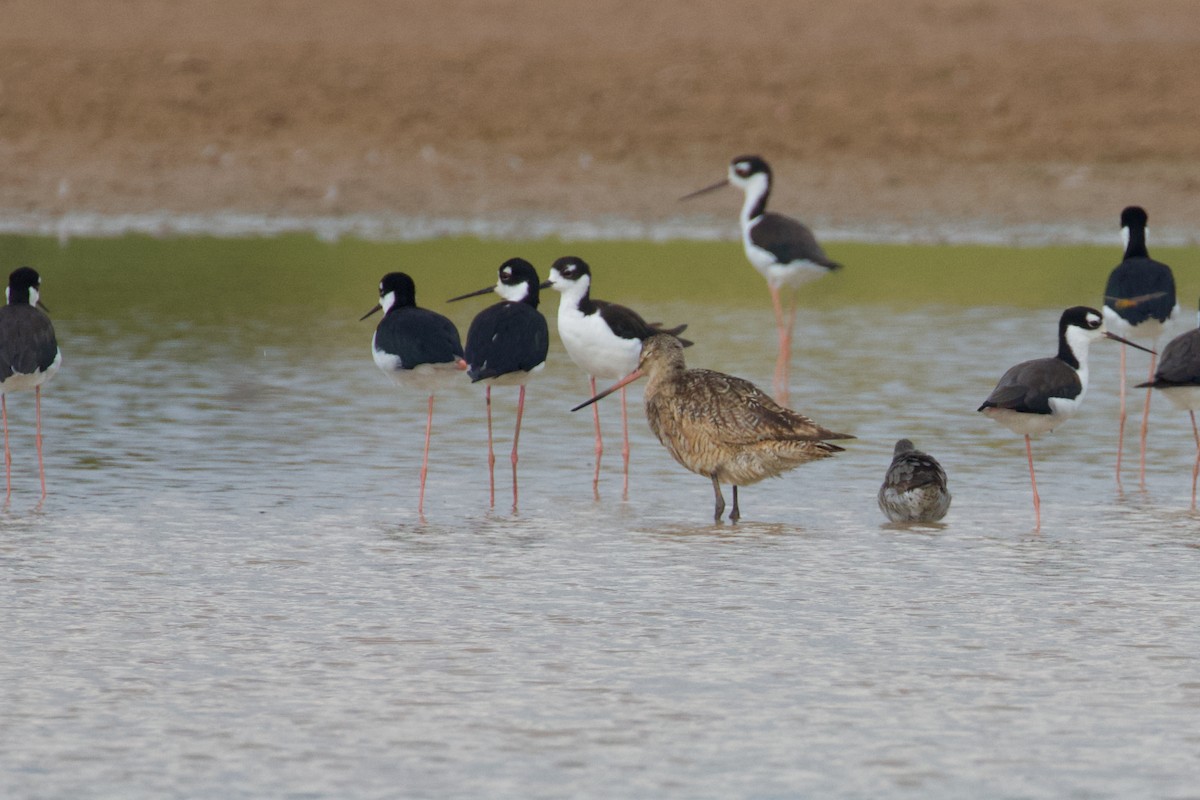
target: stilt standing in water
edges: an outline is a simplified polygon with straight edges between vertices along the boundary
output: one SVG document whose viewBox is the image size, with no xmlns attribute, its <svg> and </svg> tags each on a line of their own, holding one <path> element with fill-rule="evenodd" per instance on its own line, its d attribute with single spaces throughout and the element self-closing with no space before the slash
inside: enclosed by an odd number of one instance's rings
<svg viewBox="0 0 1200 800">
<path fill-rule="evenodd" d="M 664 331 L 659 325 L 647 323 L 638 313 L 624 306 L 590 298 L 591 273 L 589 265 L 580 258 L 571 256 L 557 259 L 551 268 L 548 279 L 541 288 L 553 288 L 562 294 L 557 317 L 558 334 L 570 358 L 589 375 L 592 395 L 597 393 L 596 379 L 616 380 L 630 374 L 637 366 L 644 338 L 662 331 L 677 336 L 687 328 L 686 324 Z M 626 392 L 621 389 L 621 406 L 623 437 L 623 497 L 628 497 L 630 447 L 629 443 Z M 594 498 L 599 499 L 599 474 L 603 450 L 598 405 L 593 405 L 595 430 L 595 469 L 593 479 Z M 685 348 L 693 343 L 680 339 Z"/>
<path fill-rule="evenodd" d="M 1189 412 L 1197 449 L 1196 459 L 1193 468 L 1191 502 L 1191 510 L 1195 510 L 1197 506 L 1197 480 L 1200 475 L 1200 432 L 1197 428 L 1195 411 L 1200 408 L 1200 327 L 1181 334 L 1171 340 L 1163 351 L 1157 371 L 1151 381 L 1140 384 L 1136 388 L 1159 389 L 1175 407 Z M 1196 322 L 1200 326 L 1200 313 Z"/>
<path fill-rule="evenodd" d="M 546 320 L 538 310 L 540 281 L 533 266 L 523 259 L 513 257 L 500 266 L 496 285 L 453 298 L 450 302 L 494 292 L 505 300 L 481 311 L 474 319 L 468 331 L 465 354 L 471 382 L 484 382 L 487 414 L 490 506 L 495 506 L 494 462 L 491 404 L 491 386 L 520 386 L 511 457 L 514 512 L 518 505 L 518 448 L 526 385 L 532 376 L 544 368 L 548 351 L 549 335 Z"/>
<path fill-rule="evenodd" d="M 645 413 L 652 431 L 679 464 L 712 480 L 715 498 L 714 520 L 720 521 L 726 507 L 720 484 L 732 484 L 733 504 L 729 519 L 736 522 L 740 517 L 737 489 L 844 450 L 828 441 L 855 438 L 822 427 L 800 413 L 782 407 L 748 381 L 711 370 L 686 368 L 681 341 L 669 334 L 656 334 L 644 340 L 638 368 L 624 379 L 574 409 L 579 410 L 645 375 L 649 378 L 644 395 Z"/>
<path fill-rule="evenodd" d="M 380 302 L 362 317 L 361 322 L 382 309 L 384 315 L 377 327 L 372 340 L 372 352 L 376 366 L 401 386 L 410 386 L 427 393 L 428 406 L 420 480 L 418 512 L 422 516 L 425 492 L 435 393 L 437 389 L 448 387 L 458 380 L 467 366 L 458 330 L 444 315 L 416 306 L 414 281 L 403 272 L 393 272 L 384 276 L 379 285 Z"/>
<path fill-rule="evenodd" d="M 1121 211 L 1121 226 L 1125 249 L 1123 260 L 1110 274 L 1105 290 L 1103 313 L 1107 328 L 1126 338 L 1149 339 L 1153 348 L 1167 324 L 1178 312 L 1174 278 L 1169 266 L 1149 258 L 1146 239 L 1148 216 L 1142 207 L 1130 206 Z M 1120 357 L 1120 410 L 1116 468 L 1117 483 L 1120 487 L 1124 433 L 1127 416 L 1126 397 L 1126 351 L 1122 346 Z M 1147 390 L 1140 433 L 1139 487 L 1145 488 L 1146 445 L 1150 407 L 1151 390 Z M 1155 356 L 1151 354 L 1149 376 L 1152 380 L 1155 373 Z"/>
<path fill-rule="evenodd" d="M 4 454 L 6 473 L 6 504 L 11 497 L 11 453 L 9 445 L 6 400 L 9 392 L 34 390 L 35 395 L 36 419 L 35 438 L 41 487 L 41 500 L 47 496 L 42 446 L 40 389 L 59 369 L 62 359 L 52 324 L 40 299 L 40 275 L 31 267 L 21 267 L 11 273 L 6 293 L 7 305 L 0 309 L 0 416 L 3 420 Z"/>
<path fill-rule="evenodd" d="M 740 216 L 743 246 L 748 259 L 766 280 L 771 294 L 776 324 L 779 348 L 774 379 L 775 398 L 783 406 L 789 403 L 789 365 L 796 311 L 796 288 L 839 268 L 840 264 L 829 259 L 809 228 L 793 218 L 767 211 L 766 206 L 771 190 L 772 171 L 760 156 L 748 155 L 732 159 L 726 179 L 680 198 L 686 200 L 731 184 L 744 190 L 744 201 Z"/>
<path fill-rule="evenodd" d="M 1101 312 L 1091 308 L 1079 306 L 1067 309 L 1060 317 L 1058 337 L 1058 352 L 1056 356 L 1022 362 L 1007 370 L 989 396 L 977 410 L 1025 438 L 1035 512 L 1036 528 L 1040 530 L 1040 502 L 1032 459 L 1031 436 L 1049 431 L 1076 414 L 1085 396 L 1088 383 L 1088 349 L 1091 342 L 1105 337 L 1141 349 L 1147 349 L 1106 331 Z"/>
</svg>

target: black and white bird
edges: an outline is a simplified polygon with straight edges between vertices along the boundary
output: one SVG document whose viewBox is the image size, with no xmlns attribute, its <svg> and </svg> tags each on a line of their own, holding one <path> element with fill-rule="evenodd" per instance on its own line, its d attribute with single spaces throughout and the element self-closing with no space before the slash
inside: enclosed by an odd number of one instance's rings
<svg viewBox="0 0 1200 800">
<path fill-rule="evenodd" d="M 788 373 L 796 310 L 796 288 L 842 267 L 829 258 L 810 229 L 796 219 L 767 211 L 766 206 L 771 191 L 772 171 L 766 161 L 754 154 L 733 158 L 726 179 L 680 198 L 686 200 L 731 184 L 743 190 L 744 200 L 740 216 L 743 246 L 748 259 L 757 271 L 766 279 L 773 303 L 779 347 L 774 380 L 774 392 L 777 401 L 786 407 L 789 397 Z"/>
<path fill-rule="evenodd" d="M 534 267 L 525 259 L 513 258 L 503 262 L 498 271 L 498 280 L 496 285 L 452 298 L 450 302 L 494 292 L 503 297 L 502 301 L 485 309 L 475 316 L 468 330 L 465 352 L 468 375 L 472 382 L 484 382 L 487 413 L 490 504 L 495 506 L 494 462 L 491 404 L 492 385 L 520 387 L 513 444 L 510 458 L 513 478 L 513 509 L 517 509 L 518 499 L 517 467 L 519 438 L 527 382 L 544 368 L 549 346 L 549 335 L 546 320 L 538 310 L 540 281 Z"/>
<path fill-rule="evenodd" d="M 989 396 L 977 410 L 1025 438 L 1037 527 L 1040 528 L 1040 504 L 1034 471 L 1030 437 L 1053 429 L 1076 414 L 1086 394 L 1088 383 L 1088 351 L 1090 343 L 1102 338 L 1109 338 L 1143 350 L 1147 349 L 1105 330 L 1102 312 L 1088 307 L 1078 306 L 1063 311 L 1059 323 L 1057 356 L 1021 362 L 1007 370 Z"/>
<path fill-rule="evenodd" d="M 597 393 L 596 379 L 617 380 L 637 369 L 644 339 L 657 333 L 667 333 L 677 336 L 687 328 L 686 323 L 664 331 L 660 324 L 648 323 L 636 312 L 625 306 L 591 298 L 590 291 L 592 277 L 589 265 L 579 257 L 567 256 L 555 261 L 542 288 L 552 288 L 561 293 L 557 319 L 558 332 L 569 357 L 589 375 L 592 396 Z M 623 437 L 622 453 L 624 473 L 623 496 L 628 494 L 630 444 L 625 388 L 620 391 Z M 603 451 L 598 404 L 594 404 L 595 448 L 594 496 L 598 499 L 600 464 Z M 691 341 L 681 340 L 685 346 L 692 345 Z"/>
<path fill-rule="evenodd" d="M 1149 257 L 1146 239 L 1148 216 L 1143 208 L 1131 205 L 1122 211 L 1120 221 L 1125 250 L 1123 260 L 1111 273 L 1106 284 L 1103 311 L 1106 327 L 1125 338 L 1150 340 L 1152 348 L 1163 332 L 1165 325 L 1179 313 L 1173 274 L 1168 266 Z M 1116 471 L 1117 481 L 1120 486 L 1124 434 L 1127 415 L 1126 400 L 1126 352 L 1122 346 L 1120 358 L 1120 411 Z M 1151 392 L 1147 390 L 1140 433 L 1140 457 L 1139 484 L 1145 488 L 1146 443 L 1150 408 Z M 1155 375 L 1155 357 L 1152 353 L 1149 370 L 1150 379 Z"/>
<path fill-rule="evenodd" d="M 917 449 L 909 439 L 900 439 L 895 445 L 893 457 L 877 497 L 880 508 L 890 521 L 895 523 L 934 522 L 941 520 L 949 510 L 952 498 L 947 483 L 947 474 L 935 458 Z"/>
<path fill-rule="evenodd" d="M 362 317 L 361 322 L 382 309 L 384 315 L 376 328 L 372 341 L 373 358 L 378 368 L 400 385 L 413 388 L 426 393 L 428 407 L 420 481 L 418 513 L 423 515 L 423 509 L 435 394 L 437 390 L 453 385 L 467 367 L 459 333 L 452 321 L 439 313 L 416 306 L 414 280 L 404 272 L 392 272 L 383 277 L 379 285 L 379 303 Z"/>
<path fill-rule="evenodd" d="M 1153 379 L 1134 388 L 1159 389 L 1175 407 L 1189 412 L 1197 448 L 1197 455 L 1193 470 L 1191 509 L 1196 510 L 1197 480 L 1200 475 L 1200 432 L 1197 428 L 1195 411 L 1200 408 L 1200 327 L 1198 327 L 1177 336 L 1169 342 L 1162 352 L 1158 367 Z M 1196 322 L 1200 326 L 1200 314 Z"/>
<path fill-rule="evenodd" d="M 42 500 L 47 496 L 42 445 L 40 394 L 41 385 L 50 379 L 58 370 L 62 361 L 53 326 L 40 299 L 41 279 L 37 271 L 29 267 L 21 267 L 11 273 L 6 291 L 7 305 L 0 309 L 0 415 L 3 419 L 4 453 L 6 472 L 6 503 L 11 496 L 11 452 L 9 446 L 6 401 L 7 393 L 32 390 L 35 394 L 36 420 L 35 436 Z"/>
</svg>

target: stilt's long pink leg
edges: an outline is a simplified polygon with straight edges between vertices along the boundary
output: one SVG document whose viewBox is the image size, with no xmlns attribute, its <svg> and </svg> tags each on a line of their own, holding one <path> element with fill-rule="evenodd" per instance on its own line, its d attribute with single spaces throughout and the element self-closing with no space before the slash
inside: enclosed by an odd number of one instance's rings
<svg viewBox="0 0 1200 800">
<path fill-rule="evenodd" d="M 630 452 L 631 453 L 629 438 L 626 388 L 622 386 L 621 393 L 622 427 L 623 429 L 623 446 L 622 450 L 623 464 L 623 486 L 622 499 L 627 501 L 628 497 Z"/>
<path fill-rule="evenodd" d="M 41 422 L 40 391 L 40 386 L 36 386 L 35 391 L 36 423 L 36 445 L 41 485 L 41 500 L 44 501 L 47 495 L 43 457 Z"/>
<path fill-rule="evenodd" d="M 1191 509 L 1196 511 L 1197 487 L 1197 480 L 1200 475 L 1200 430 L 1198 430 L 1194 411 L 1189 411 L 1191 418 L 1194 436 L 1197 448 L 1197 455 L 1193 470 L 1193 477 Z"/>
<path fill-rule="evenodd" d="M 777 287 L 771 287 L 770 290 L 775 318 L 778 340 L 778 352 L 773 385 L 776 401 L 783 405 L 788 405 L 788 390 L 787 373 L 790 356 L 790 339 L 788 327 L 782 305 L 781 290 Z"/>
<path fill-rule="evenodd" d="M 432 392 L 428 398 L 428 407 L 427 424 L 425 436 L 423 459 L 420 474 L 420 487 L 418 509 L 419 514 L 423 516 L 423 504 L 427 473 L 427 468 L 430 445 L 432 421 L 434 404 L 434 395 Z"/>
<path fill-rule="evenodd" d="M 1121 487 L 1121 471 L 1124 433 L 1127 415 L 1126 402 L 1126 345 L 1121 344 L 1120 355 L 1120 369 L 1119 392 L 1120 404 L 1116 467 L 1116 478 L 1119 490 Z"/>
<path fill-rule="evenodd" d="M 488 445 L 489 487 L 489 493 L 490 507 L 495 507 L 495 494 L 494 471 L 495 457 L 493 447 L 492 414 L 491 391 L 491 385 L 485 386 L 485 400 L 487 421 Z"/>
<path fill-rule="evenodd" d="M 1147 392 L 1140 433 L 1140 452 L 1139 485 L 1142 490 L 1146 489 L 1145 478 L 1146 460 L 1148 425 L 1153 388 L 1147 388 Z M 1149 376 L 1148 381 L 1153 381 L 1155 376 L 1156 360 L 1156 353 L 1151 353 Z M 1157 342 L 1153 342 L 1152 347 L 1156 349 Z"/>
<path fill-rule="evenodd" d="M 6 409 L 6 396 L 0 393 L 0 415 L 3 419 L 4 456 L 6 471 L 6 504 L 11 497 L 11 456 L 9 444 Z"/>
<path fill-rule="evenodd" d="M 520 388 L 513 444 L 510 460 L 512 465 L 513 497 L 513 510 L 516 511 L 518 506 L 518 479 L 517 475 L 518 455 L 518 448 L 522 417 L 523 413 L 523 407 L 525 399 L 526 388 L 523 384 Z"/>
<path fill-rule="evenodd" d="M 600 498 L 598 487 L 603 449 L 599 412 L 599 403 L 592 403 L 595 429 L 595 465 L 593 481 L 593 487 L 594 499 L 598 501 Z M 597 395 L 597 385 L 595 376 L 590 376 L 591 397 Z"/>
<path fill-rule="evenodd" d="M 1040 531 L 1040 500 L 1037 488 L 1036 479 L 1034 470 L 1030 436 L 1026 433 L 1025 438 L 1031 481 L 1036 524 L 1036 529 Z"/>
</svg>

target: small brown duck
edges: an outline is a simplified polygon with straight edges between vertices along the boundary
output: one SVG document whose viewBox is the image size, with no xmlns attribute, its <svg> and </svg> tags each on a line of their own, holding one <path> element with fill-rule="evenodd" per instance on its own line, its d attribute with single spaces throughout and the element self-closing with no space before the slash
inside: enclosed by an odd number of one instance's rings
<svg viewBox="0 0 1200 800">
<path fill-rule="evenodd" d="M 901 523 L 922 522 L 935 522 L 941 520 L 949 510 L 952 498 L 948 489 L 946 473 L 935 458 L 917 449 L 909 439 L 900 439 L 895 445 L 893 458 L 877 497 L 880 508 L 891 522 Z"/>
<path fill-rule="evenodd" d="M 658 334 L 645 338 L 637 369 L 613 386 L 571 410 L 580 410 L 645 375 L 649 380 L 644 395 L 645 412 L 651 430 L 679 464 L 712 480 L 715 497 L 714 519 L 720 521 L 726 507 L 720 484 L 733 485 L 733 505 L 728 519 L 739 520 L 738 487 L 752 484 L 817 459 L 826 458 L 844 450 L 828 440 L 854 439 L 851 435 L 833 432 L 799 413 L 781 406 L 748 381 L 713 370 L 686 368 L 681 340 L 669 334 Z"/>
</svg>

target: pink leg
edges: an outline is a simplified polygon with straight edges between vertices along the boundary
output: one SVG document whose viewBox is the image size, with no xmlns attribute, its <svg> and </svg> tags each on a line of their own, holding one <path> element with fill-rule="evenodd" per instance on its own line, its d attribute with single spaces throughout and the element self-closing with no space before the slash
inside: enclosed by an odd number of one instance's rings
<svg viewBox="0 0 1200 800">
<path fill-rule="evenodd" d="M 1035 511 L 1036 529 L 1040 531 L 1040 500 L 1038 492 L 1034 470 L 1030 436 L 1027 434 L 1025 438 L 1033 495 L 1033 502 Z"/>
<path fill-rule="evenodd" d="M 621 391 L 622 426 L 623 428 L 623 446 L 622 450 L 624 477 L 622 499 L 628 500 L 630 452 L 631 453 L 629 438 L 626 389 L 624 386 Z"/>
<path fill-rule="evenodd" d="M 0 415 L 3 419 L 4 456 L 6 471 L 6 504 L 11 497 L 11 454 L 9 445 L 6 410 L 6 396 L 0 393 Z"/>
<path fill-rule="evenodd" d="M 770 290 L 775 317 L 778 340 L 778 352 L 774 378 L 774 390 L 775 398 L 781 405 L 788 405 L 788 387 L 787 380 L 788 362 L 790 358 L 790 339 L 788 327 L 782 305 L 781 290 L 771 286 Z"/>
<path fill-rule="evenodd" d="M 594 499 L 598 501 L 600 498 L 598 487 L 603 449 L 599 412 L 599 403 L 592 403 L 595 429 L 595 444 L 594 448 L 595 458 L 595 465 L 593 481 L 593 487 Z M 597 385 L 595 376 L 590 376 L 591 397 L 597 395 Z"/>
<path fill-rule="evenodd" d="M 1153 388 L 1147 388 L 1147 392 L 1140 433 L 1140 457 L 1139 480 L 1140 488 L 1144 491 L 1146 487 L 1145 480 L 1146 457 L 1148 425 Z M 1149 381 L 1153 381 L 1155 376 L 1156 354 L 1152 352 L 1150 362 Z M 1154 342 L 1152 346 L 1156 346 L 1157 342 Z"/>
<path fill-rule="evenodd" d="M 1126 346 L 1122 343 L 1120 353 L 1120 367 L 1119 392 L 1120 404 L 1116 467 L 1116 478 L 1119 490 L 1121 487 L 1121 469 L 1124 433 L 1127 415 L 1126 402 Z"/>
<path fill-rule="evenodd" d="M 1192 426 L 1197 448 L 1197 455 L 1193 470 L 1193 479 L 1191 509 L 1196 511 L 1197 487 L 1197 478 L 1200 477 L 1200 430 L 1198 430 L 1194 411 L 1190 411 Z"/>
<path fill-rule="evenodd" d="M 36 423 L 36 446 L 38 458 L 39 472 L 41 484 L 41 500 L 44 501 L 47 495 L 45 477 L 43 458 L 41 423 L 40 396 L 40 386 L 36 386 L 35 391 Z"/>
<path fill-rule="evenodd" d="M 517 476 L 518 454 L 518 447 L 526 388 L 523 384 L 520 388 L 512 452 L 510 458 L 512 466 L 513 490 L 513 510 L 516 511 L 518 506 L 518 481 Z"/>
<path fill-rule="evenodd" d="M 419 514 L 423 516 L 423 502 L 425 491 L 427 472 L 427 468 L 430 445 L 432 421 L 434 404 L 434 396 L 431 392 L 428 399 L 428 407 L 427 424 L 425 437 L 423 459 L 420 474 L 420 487 L 418 509 Z"/>
<path fill-rule="evenodd" d="M 491 388 L 489 384 L 485 389 L 485 402 L 487 414 L 488 452 L 489 480 L 489 493 L 490 507 L 495 507 L 495 494 L 494 471 L 495 457 L 493 449 L 492 415 L 491 392 Z"/>
</svg>

